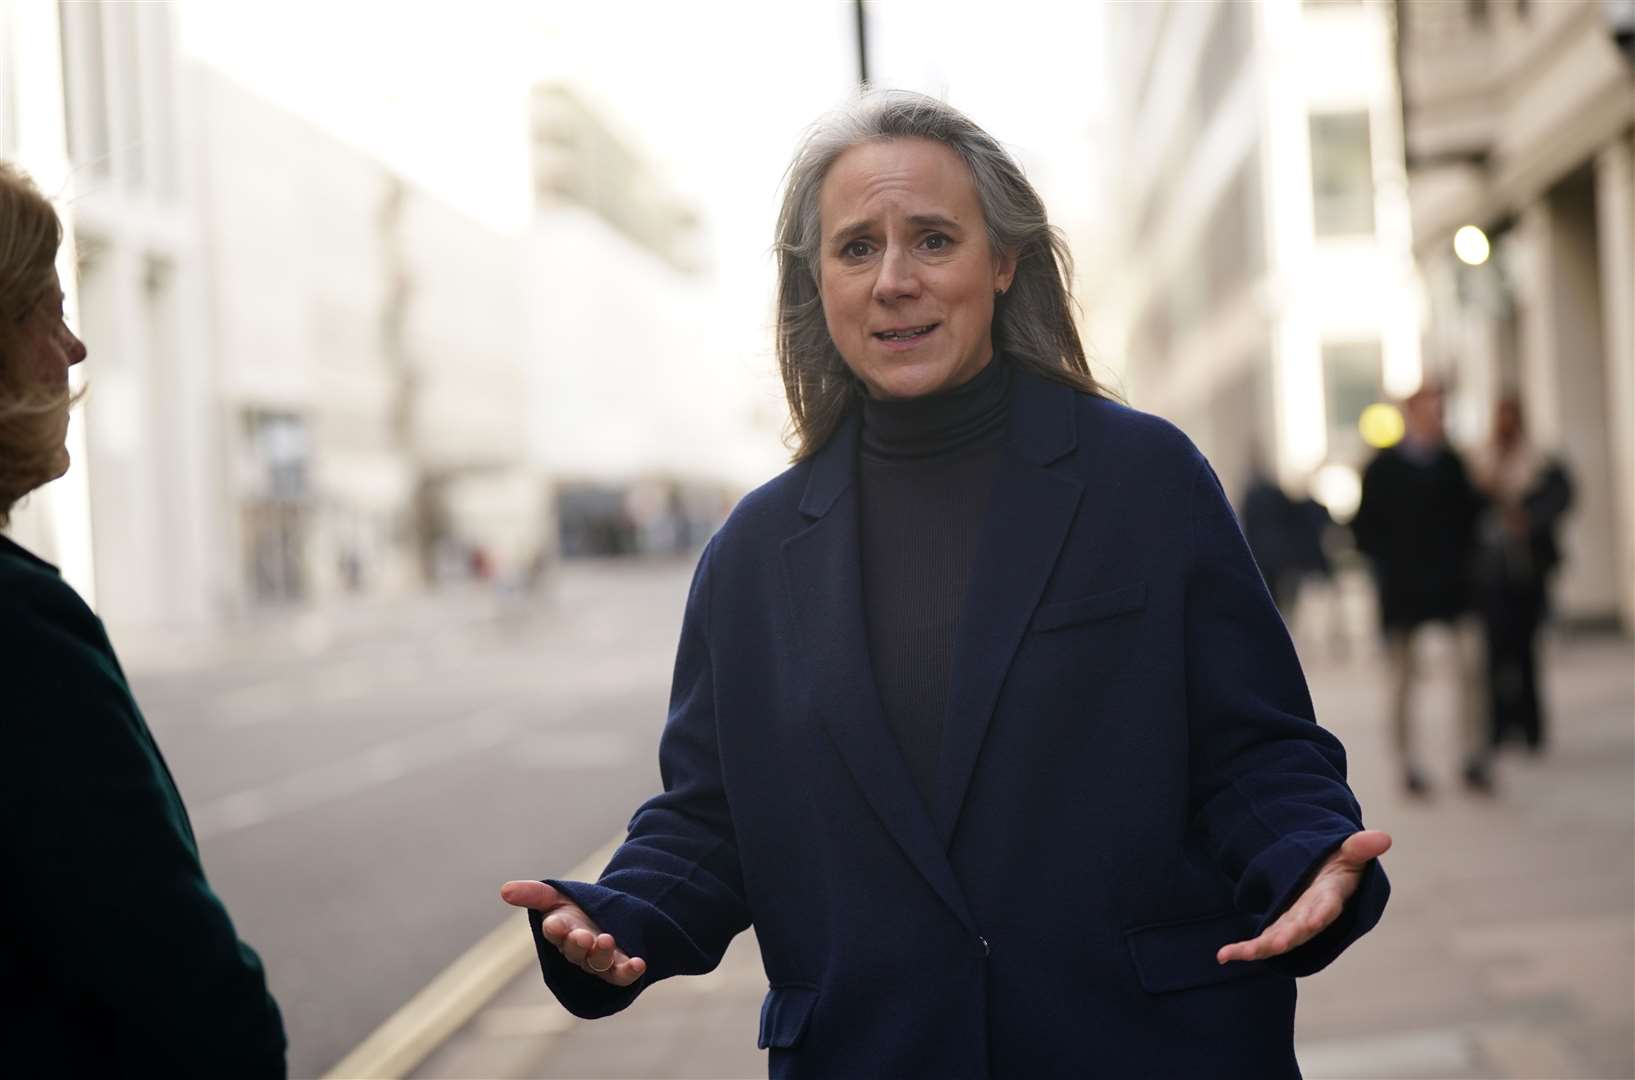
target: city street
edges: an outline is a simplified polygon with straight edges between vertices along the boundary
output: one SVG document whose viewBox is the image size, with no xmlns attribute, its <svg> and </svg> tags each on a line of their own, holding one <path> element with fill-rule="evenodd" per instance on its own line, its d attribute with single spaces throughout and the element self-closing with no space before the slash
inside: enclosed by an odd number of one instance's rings
<svg viewBox="0 0 1635 1080">
<path fill-rule="evenodd" d="M 655 783 L 654 753 L 690 565 L 675 562 L 568 565 L 536 600 L 469 591 L 281 623 L 211 642 L 124 645 L 134 684 L 192 811 L 211 879 L 267 965 L 291 1035 L 291 1076 L 319 1076 L 508 915 L 495 890 L 504 879 L 564 872 L 611 838 Z M 1384 749 L 1383 678 L 1368 650 L 1337 660 L 1315 641 L 1303 644 L 1319 715 L 1347 741 L 1354 785 L 1372 825 L 1392 831 L 1393 898 L 1382 926 L 1326 973 L 1302 983 L 1299 1037 L 1308 1077 L 1627 1077 L 1635 1074 L 1631 1034 L 1635 853 L 1632 647 L 1621 639 L 1554 640 L 1550 668 L 1555 744 L 1543 760 L 1505 759 L 1495 799 L 1470 796 L 1456 783 L 1449 680 L 1434 678 L 1419 700 L 1438 789 L 1427 803 L 1400 797 Z M 414 1074 L 429 1077 L 750 1077 L 765 1074 L 753 1037 L 764 983 L 751 934 L 742 936 L 716 974 L 659 985 L 626 1014 L 600 1023 L 578 1023 L 551 1002 L 532 969 L 511 981 Z"/>
<path fill-rule="evenodd" d="M 290 1038 L 290 1075 L 310 1078 L 329 1068 L 435 975 L 506 916 L 497 889 L 504 880 L 560 872 L 609 839 L 656 784 L 655 753 L 691 562 L 574 564 L 535 600 L 470 592 L 283 621 L 212 642 L 118 642 L 140 703 L 171 765 L 199 834 L 206 871 L 241 931 L 265 960 Z"/>
<path fill-rule="evenodd" d="M 1635 656 L 1625 640 L 1594 638 L 1550 643 L 1554 746 L 1540 761 L 1507 756 L 1498 770 L 1500 791 L 1491 799 L 1467 793 L 1458 783 L 1450 679 L 1432 678 L 1419 699 L 1426 748 L 1438 783 L 1431 800 L 1412 803 L 1399 794 L 1386 749 L 1383 671 L 1371 654 L 1336 660 L 1314 642 L 1301 643 L 1319 716 L 1347 742 L 1352 781 L 1370 825 L 1391 831 L 1396 844 L 1386 858 L 1394 893 L 1381 926 L 1326 971 L 1301 983 L 1296 1049 L 1308 1080 L 1630 1078 L 1635 1070 Z M 414 1074 L 426 1078 L 751 1078 L 765 1075 L 765 1057 L 753 1045 L 765 984 L 751 934 L 745 934 L 711 975 L 659 984 L 626 1012 L 600 1022 L 578 1022 L 551 1001 L 534 970 L 521 975 Z"/>
</svg>

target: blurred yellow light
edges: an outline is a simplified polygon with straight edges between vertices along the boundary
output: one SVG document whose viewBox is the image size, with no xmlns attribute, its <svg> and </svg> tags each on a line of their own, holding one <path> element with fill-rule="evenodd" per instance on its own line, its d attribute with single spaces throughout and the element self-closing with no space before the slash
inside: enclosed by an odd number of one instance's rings
<svg viewBox="0 0 1635 1080">
<path fill-rule="evenodd" d="M 1395 406 L 1384 403 L 1376 403 L 1367 407 L 1359 416 L 1358 429 L 1363 439 L 1372 447 L 1383 448 L 1394 445 L 1403 437 L 1405 426 L 1400 412 Z"/>
<path fill-rule="evenodd" d="M 1473 225 L 1466 225 L 1459 228 L 1454 235 L 1453 244 L 1456 256 L 1463 262 L 1472 266 L 1479 266 L 1486 262 L 1489 257 L 1491 248 L 1488 238 L 1481 229 Z"/>
</svg>

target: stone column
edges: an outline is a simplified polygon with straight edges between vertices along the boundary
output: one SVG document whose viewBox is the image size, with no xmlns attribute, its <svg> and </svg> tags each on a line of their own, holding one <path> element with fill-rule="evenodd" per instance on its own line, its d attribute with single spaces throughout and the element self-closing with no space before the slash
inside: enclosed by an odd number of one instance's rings
<svg viewBox="0 0 1635 1080">
<path fill-rule="evenodd" d="M 1635 133 L 1626 132 L 1598 152 L 1595 161 L 1596 206 L 1607 385 L 1607 419 L 1612 455 L 1615 543 L 1619 610 L 1624 629 L 1635 632 Z"/>
</svg>

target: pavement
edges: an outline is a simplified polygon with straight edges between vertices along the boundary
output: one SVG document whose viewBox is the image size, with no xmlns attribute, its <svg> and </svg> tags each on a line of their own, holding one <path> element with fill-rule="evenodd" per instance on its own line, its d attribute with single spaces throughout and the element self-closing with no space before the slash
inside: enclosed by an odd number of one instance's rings
<svg viewBox="0 0 1635 1080">
<path fill-rule="evenodd" d="M 1510 753 L 1498 765 L 1496 795 L 1476 796 L 1459 785 L 1452 680 L 1432 674 L 1416 702 L 1436 788 L 1427 800 L 1411 800 L 1398 790 L 1386 739 L 1384 669 L 1373 649 L 1332 657 L 1321 641 L 1300 641 L 1319 716 L 1348 747 L 1352 781 L 1371 827 L 1389 830 L 1396 843 L 1385 859 L 1394 893 L 1381 925 L 1323 973 L 1301 982 L 1296 1051 L 1308 1078 L 1635 1078 L 1635 649 L 1627 639 L 1584 637 L 1549 641 L 1546 662 L 1551 745 L 1541 758 Z M 659 983 L 622 1014 L 595 1022 L 576 1021 L 551 1000 L 532 966 L 503 986 L 410 1075 L 431 1078 L 746 1078 L 766 1076 L 766 1061 L 754 1045 L 765 982 L 752 934 L 744 934 L 711 975 Z M 1429 650 L 1445 658 L 1452 643 L 1431 641 Z"/>
<path fill-rule="evenodd" d="M 692 561 L 576 561 L 560 567 L 545 589 L 530 597 L 497 589 L 464 588 L 264 616 L 207 637 L 115 635 L 122 660 L 187 805 L 209 879 L 243 936 L 262 956 L 289 1035 L 289 1073 L 298 1079 L 322 1076 L 484 939 L 511 911 L 497 897 L 500 882 L 572 867 L 610 838 L 657 783 L 653 766 Z"/>
</svg>

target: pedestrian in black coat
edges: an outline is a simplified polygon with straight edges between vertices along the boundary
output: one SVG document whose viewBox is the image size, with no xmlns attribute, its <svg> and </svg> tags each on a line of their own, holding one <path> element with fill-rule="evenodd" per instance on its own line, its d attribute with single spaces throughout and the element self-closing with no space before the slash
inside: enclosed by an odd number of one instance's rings
<svg viewBox="0 0 1635 1080">
<path fill-rule="evenodd" d="M 1380 452 L 1364 471 L 1360 504 L 1352 526 L 1358 549 L 1370 560 L 1378 590 L 1380 615 L 1393 677 L 1393 734 L 1404 786 L 1412 795 L 1427 792 L 1430 783 L 1416 754 L 1410 714 L 1410 695 L 1416 672 L 1416 644 L 1422 628 L 1439 624 L 1453 631 L 1460 696 L 1461 729 L 1465 746 L 1464 779 L 1473 789 L 1488 789 L 1487 741 L 1480 730 L 1479 690 L 1475 684 L 1474 627 L 1470 622 L 1475 532 L 1481 501 L 1458 454 L 1446 441 L 1443 419 L 1443 391 L 1438 383 L 1428 382 L 1402 404 L 1406 433 L 1400 442 Z"/>
<path fill-rule="evenodd" d="M 0 536 L 0 862 L 6 877 L 0 896 L 0 1073 L 8 1077 L 283 1077 L 286 1039 L 257 955 L 239 940 L 227 913 L 205 879 L 185 808 L 98 619 L 50 565 Z M 62 233 L 54 212 L 28 179 L 0 161 L 0 526 L 18 499 L 67 470 L 68 369 L 86 358 L 86 348 L 63 322 L 64 296 L 53 264 Z"/>
</svg>

